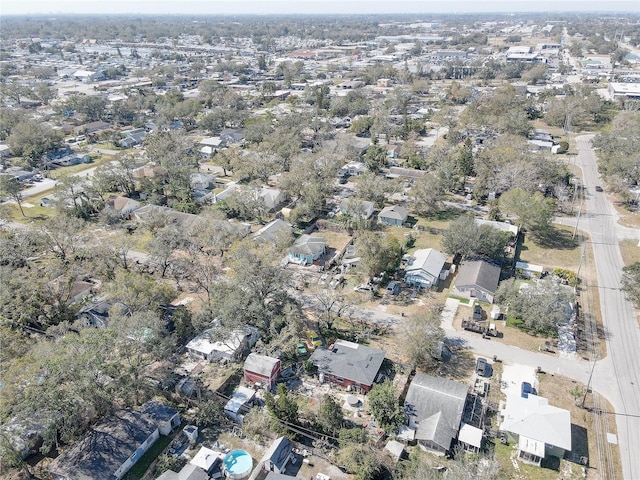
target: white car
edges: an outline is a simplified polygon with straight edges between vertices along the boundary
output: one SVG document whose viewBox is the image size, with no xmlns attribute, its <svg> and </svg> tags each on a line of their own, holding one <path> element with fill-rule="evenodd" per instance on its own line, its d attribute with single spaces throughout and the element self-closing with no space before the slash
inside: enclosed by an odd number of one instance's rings
<svg viewBox="0 0 640 480">
<path fill-rule="evenodd" d="M 318 282 L 321 285 L 327 284 L 326 283 L 328 279 L 329 275 L 328 273 L 324 273 L 320 278 Z"/>
<path fill-rule="evenodd" d="M 371 291 L 373 291 L 373 286 L 366 284 L 362 284 L 364 285 L 361 285 L 354 287 L 354 290 L 358 292 Z"/>
</svg>

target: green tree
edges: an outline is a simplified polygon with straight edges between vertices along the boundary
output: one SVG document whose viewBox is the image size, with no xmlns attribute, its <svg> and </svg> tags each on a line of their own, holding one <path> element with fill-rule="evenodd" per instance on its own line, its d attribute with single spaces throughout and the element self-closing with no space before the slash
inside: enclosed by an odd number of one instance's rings
<svg viewBox="0 0 640 480">
<path fill-rule="evenodd" d="M 425 174 L 418 178 L 411 188 L 410 193 L 413 203 L 413 208 L 418 215 L 427 216 L 433 215 L 438 211 L 440 202 L 442 199 L 444 192 L 441 181 L 431 174 Z"/>
<path fill-rule="evenodd" d="M 176 291 L 170 286 L 163 282 L 159 282 L 152 277 L 144 274 L 131 271 L 121 271 L 116 272 L 115 280 L 107 285 L 106 289 L 110 297 L 121 302 L 133 313 L 145 311 L 156 311 L 163 305 L 171 302 L 177 295 Z"/>
<path fill-rule="evenodd" d="M 344 414 L 342 409 L 340 406 L 331 395 L 327 394 L 323 398 L 318 411 L 317 420 L 318 423 L 324 431 L 333 436 L 344 426 Z"/>
<path fill-rule="evenodd" d="M 623 267 L 623 273 L 621 281 L 622 285 L 622 290 L 626 293 L 628 297 L 636 306 L 640 306 L 640 262 L 636 262 Z"/>
<path fill-rule="evenodd" d="M 399 404 L 397 391 L 392 381 L 387 379 L 383 383 L 374 385 L 371 389 L 367 397 L 370 409 L 374 418 L 379 426 L 388 433 L 394 433 L 403 422 L 403 414 Z"/>
<path fill-rule="evenodd" d="M 364 274 L 371 278 L 383 272 L 391 272 L 398 266 L 402 252 L 402 248 L 398 240 L 394 237 L 384 235 L 383 233 L 362 231 L 358 236 L 355 242 L 356 250 L 361 258 L 360 267 Z"/>
<path fill-rule="evenodd" d="M 523 328 L 535 334 L 557 335 L 558 325 L 568 322 L 571 312 L 571 305 L 576 298 L 572 288 L 561 284 L 556 277 L 547 277 L 523 288 L 513 279 L 502 282 L 496 292 L 495 301 L 509 308 L 509 316 L 521 320 L 523 324 Z"/>
<path fill-rule="evenodd" d="M 427 371 L 436 364 L 437 351 L 438 343 L 445 339 L 444 331 L 441 326 L 440 313 L 436 308 L 425 310 L 421 310 L 420 312 L 410 316 L 404 324 L 405 334 L 405 340 L 403 344 L 404 353 L 412 367 L 423 371 Z"/>
<path fill-rule="evenodd" d="M 337 455 L 337 462 L 348 472 L 354 475 L 355 480 L 373 480 L 381 470 L 382 464 L 377 452 L 374 448 L 368 445 L 362 445 L 352 444 L 340 449 Z"/>
<path fill-rule="evenodd" d="M 272 418 L 272 429 L 283 434 L 289 433 L 289 427 L 294 426 L 298 423 L 298 406 L 294 397 L 290 396 L 285 385 L 281 383 L 282 384 L 278 384 L 275 396 L 269 392 L 265 392 L 265 403 L 268 411 Z"/>
<path fill-rule="evenodd" d="M 382 176 L 368 172 L 358 177 L 356 185 L 357 196 L 361 199 L 371 201 L 379 208 L 383 207 L 388 197 L 392 194 L 400 190 L 399 181 L 387 179 Z"/>
<path fill-rule="evenodd" d="M 18 206 L 23 217 L 26 216 L 23 209 L 22 204 L 22 187 L 17 179 L 8 175 L 2 175 L 0 178 L 0 199 L 5 196 L 16 202 Z"/>
<path fill-rule="evenodd" d="M 13 127 L 10 134 L 7 139 L 7 143 L 11 148 L 12 152 L 17 156 L 23 157 L 29 165 L 35 166 L 39 163 L 42 156 L 49 151 L 62 145 L 63 138 L 61 133 L 55 131 L 46 125 L 30 119 L 25 119 Z"/>
<path fill-rule="evenodd" d="M 376 145 L 371 145 L 367 150 L 363 158 L 364 161 L 367 167 L 371 172 L 375 173 L 379 172 L 382 168 L 386 166 L 387 158 L 387 151 L 384 146 Z"/>
<path fill-rule="evenodd" d="M 553 200 L 545 197 L 540 192 L 536 192 L 532 195 L 528 192 L 521 189 L 512 189 L 500 196 L 499 205 L 502 212 L 517 216 L 517 223 L 520 228 L 526 228 L 533 235 L 539 237 L 543 237 L 549 232 L 555 208 Z"/>
<path fill-rule="evenodd" d="M 492 258 L 501 258 L 504 254 L 504 249 L 509 238 L 509 234 L 498 230 L 488 225 L 477 225 L 474 214 L 464 214 L 455 219 L 444 233 L 441 241 L 443 250 L 447 253 L 453 255 L 460 255 L 463 257 L 468 257 L 474 255 L 485 255 Z"/>
</svg>

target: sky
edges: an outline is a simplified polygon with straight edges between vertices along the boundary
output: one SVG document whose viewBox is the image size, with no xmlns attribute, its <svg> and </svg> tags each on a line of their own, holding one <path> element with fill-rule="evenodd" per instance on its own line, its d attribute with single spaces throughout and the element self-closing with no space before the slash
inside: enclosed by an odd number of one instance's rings
<svg viewBox="0 0 640 480">
<path fill-rule="evenodd" d="M 287 14 L 329 14 L 428 13 L 527 12 L 557 12 L 561 11 L 598 12 L 631 12 L 640 14 L 640 0 L 445 0 L 247 0 L 0 0 L 0 15 L 49 14 L 135 14 Z"/>
</svg>

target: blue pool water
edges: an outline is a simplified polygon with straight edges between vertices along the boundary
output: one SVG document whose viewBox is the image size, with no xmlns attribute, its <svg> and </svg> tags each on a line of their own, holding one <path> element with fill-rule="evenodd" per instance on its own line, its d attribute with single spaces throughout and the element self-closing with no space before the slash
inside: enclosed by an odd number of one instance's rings
<svg viewBox="0 0 640 480">
<path fill-rule="evenodd" d="M 233 450 L 226 455 L 223 462 L 224 469 L 228 477 L 234 479 L 239 479 L 244 478 L 250 474 L 253 466 L 253 460 L 249 453 L 243 450 Z"/>
</svg>

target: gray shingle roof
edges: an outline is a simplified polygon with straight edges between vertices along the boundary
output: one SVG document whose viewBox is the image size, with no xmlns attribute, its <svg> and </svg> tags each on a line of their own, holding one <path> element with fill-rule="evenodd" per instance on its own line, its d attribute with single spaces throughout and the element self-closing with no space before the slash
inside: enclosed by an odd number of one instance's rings
<svg viewBox="0 0 640 480">
<path fill-rule="evenodd" d="M 331 350 L 324 348 L 319 348 L 315 350 L 311 357 L 315 366 L 318 368 L 319 372 L 329 374 L 346 379 L 368 386 L 372 385 L 385 357 L 385 351 L 378 349 L 369 347 L 355 343 L 342 340 L 337 340 Z"/>
<path fill-rule="evenodd" d="M 313 236 L 307 234 L 303 234 L 297 239 L 291 247 L 291 252 L 297 255 L 310 255 L 315 256 L 319 252 L 326 246 L 327 242 L 323 237 Z"/>
<path fill-rule="evenodd" d="M 469 260 L 462 262 L 455 284 L 456 287 L 473 286 L 479 287 L 488 292 L 495 293 L 499 282 L 501 268 L 495 264 L 482 259 L 478 260 Z"/>
<path fill-rule="evenodd" d="M 377 217 L 382 218 L 390 218 L 400 220 L 404 222 L 408 216 L 408 211 L 406 208 L 396 205 L 395 206 L 391 206 L 383 208 Z"/>
<path fill-rule="evenodd" d="M 405 402 L 405 412 L 410 415 L 414 415 L 419 424 L 416 433 L 416 439 L 432 441 L 446 450 L 450 450 L 451 442 L 458 432 L 467 395 L 468 387 L 461 383 L 439 377 L 434 377 L 419 373 L 414 378 L 408 390 Z"/>
<path fill-rule="evenodd" d="M 157 428 L 156 424 L 141 412 L 130 410 L 121 410 L 92 428 L 79 440 L 49 464 L 49 471 L 57 475 L 76 480 L 94 480 L 111 478 L 116 471 Z"/>
</svg>

